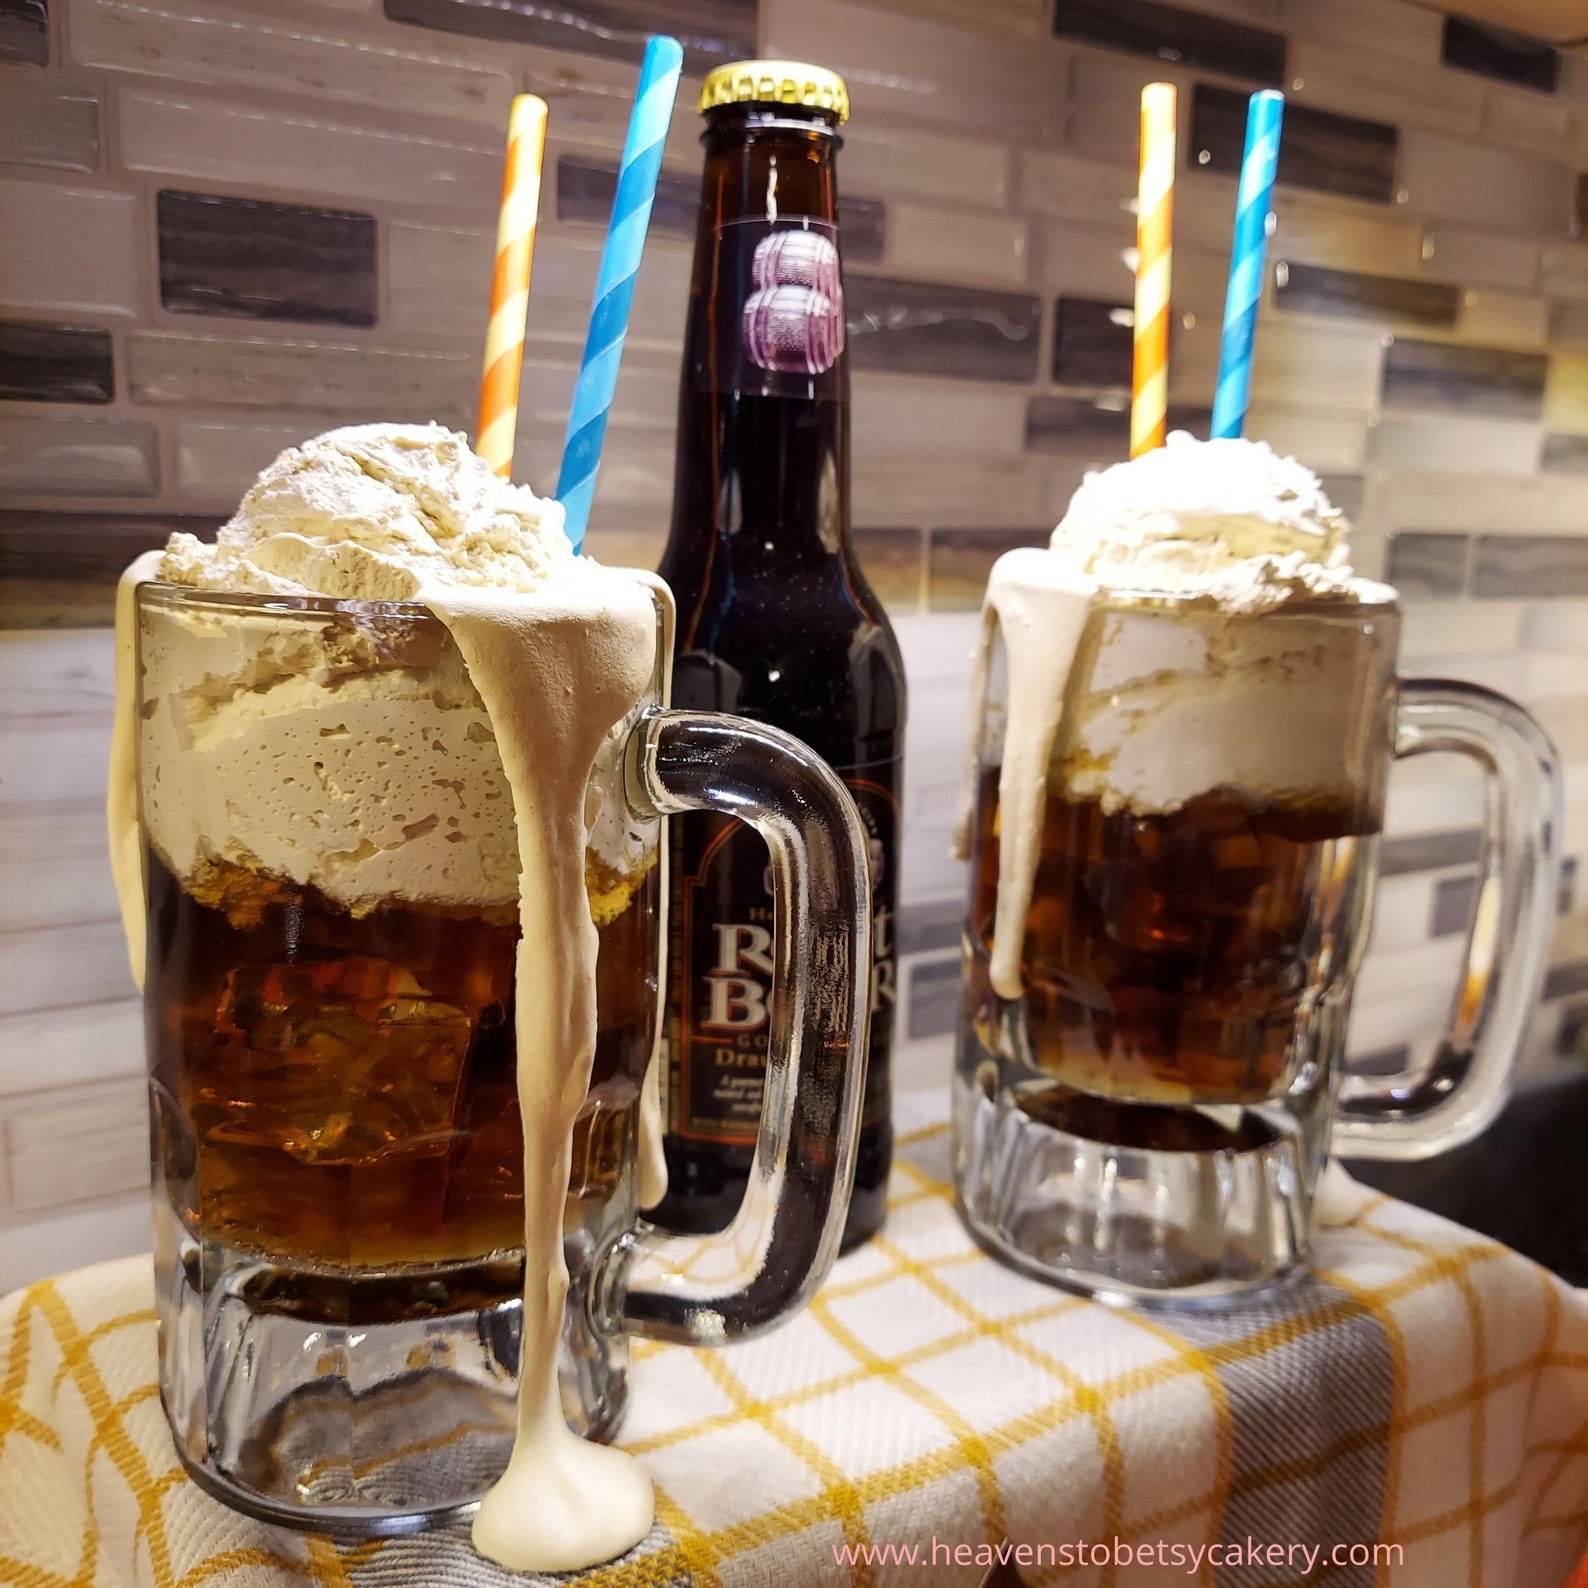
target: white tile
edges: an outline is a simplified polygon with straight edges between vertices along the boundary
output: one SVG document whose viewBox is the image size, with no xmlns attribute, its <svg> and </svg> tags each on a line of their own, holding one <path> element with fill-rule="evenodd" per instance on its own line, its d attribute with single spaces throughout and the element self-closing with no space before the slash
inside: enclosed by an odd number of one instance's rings
<svg viewBox="0 0 1588 1588">
<path fill-rule="evenodd" d="M 1375 889 L 1369 953 L 1393 953 L 1418 946 L 1428 941 L 1437 875 L 1430 873 L 1408 873 L 1380 879 Z"/>
<path fill-rule="evenodd" d="M 858 454 L 932 455 L 939 453 L 990 453 L 1005 457 L 1022 446 L 1027 398 L 1025 392 L 994 389 L 988 383 L 937 381 L 859 371 L 853 378 L 852 405 L 853 444 Z"/>
<path fill-rule="evenodd" d="M 109 722 L 105 719 L 82 719 L 64 716 L 0 721 L 0 814 L 15 814 L 15 807 L 102 797 L 109 750 Z"/>
<path fill-rule="evenodd" d="M 115 1201 L 0 1229 L 0 1293 L 70 1269 L 148 1250 L 151 1244 L 149 1196 L 146 1191 Z"/>
<path fill-rule="evenodd" d="M 1464 945 L 1458 937 L 1434 939 L 1415 948 L 1392 953 L 1377 953 L 1368 957 L 1359 974 L 1356 987 L 1356 996 L 1369 1006 L 1392 1001 L 1409 988 L 1441 988 L 1447 1003 L 1454 992 L 1458 973 L 1464 957 Z"/>
<path fill-rule="evenodd" d="M 1533 603 L 1526 608 L 1523 622 L 1521 642 L 1528 650 L 1541 652 L 1560 651 L 1588 652 L 1588 600 L 1573 600 L 1562 599 Z"/>
<path fill-rule="evenodd" d="M 1277 451 L 1299 459 L 1315 472 L 1354 474 L 1362 471 L 1368 428 L 1361 418 L 1285 409 L 1255 402 L 1249 411 L 1245 433 L 1251 439 L 1265 441 Z"/>
<path fill-rule="evenodd" d="M 117 920 L 0 933 L 0 1016 L 128 999 L 134 991 L 121 922 Z"/>
<path fill-rule="evenodd" d="M 0 181 L 0 210 L 6 221 L 0 228 L 0 304 L 24 311 L 78 310 L 99 314 L 128 314 L 137 307 L 138 256 L 136 251 L 134 201 L 129 194 L 60 186 L 53 182 Z"/>
<path fill-rule="evenodd" d="M 1533 91 L 1495 83 L 1487 85 L 1482 120 L 1482 134 L 1486 140 L 1516 147 L 1555 158 L 1571 136 L 1570 108 L 1549 96 Z"/>
<path fill-rule="evenodd" d="M 515 83 L 497 46 L 499 64 L 485 65 L 488 53 L 424 29 L 361 23 L 351 16 L 334 24 L 269 12 L 264 6 L 241 8 L 192 0 L 162 0 L 158 5 L 129 0 L 76 0 L 70 18 L 71 52 L 82 63 L 160 77 L 386 106 L 399 111 L 503 125 Z"/>
<path fill-rule="evenodd" d="M 912 202 L 890 202 L 887 207 L 885 257 L 888 267 L 909 276 L 1019 287 L 1027 282 L 1029 271 L 1029 223 L 1016 217 L 958 212 Z"/>
<path fill-rule="evenodd" d="M 1041 283 L 1057 293 L 1129 304 L 1133 295 L 1134 231 L 1128 233 L 1111 227 L 1082 226 L 1067 219 L 1048 223 L 1042 228 Z"/>
<path fill-rule="evenodd" d="M 385 290 L 382 325 L 395 329 L 480 337 L 483 342 L 494 253 L 494 232 L 486 228 L 452 227 L 396 220 L 387 226 L 383 237 Z M 532 266 L 531 291 L 535 285 Z"/>
<path fill-rule="evenodd" d="M 97 802 L 86 811 L 67 805 L 44 807 L 27 816 L 0 813 L 0 933 L 116 920 L 118 908 L 110 871 L 103 806 Z"/>
<path fill-rule="evenodd" d="M 1380 420 L 1372 432 L 1368 454 L 1372 468 L 1390 471 L 1411 471 L 1431 469 L 1532 475 L 1537 470 L 1543 435 L 1539 424 L 1445 415 L 1437 417 L 1387 417 Z"/>
<path fill-rule="evenodd" d="M 843 193 L 892 200 L 895 196 L 917 195 L 941 202 L 1003 206 L 1010 199 L 1012 156 L 1007 146 L 968 138 L 943 136 L 917 128 L 868 117 L 863 125 L 851 123 L 844 128 L 844 146 L 837 164 Z"/>
<path fill-rule="evenodd" d="M 855 521 L 873 526 L 972 527 L 987 524 L 995 503 L 999 527 L 1018 527 L 1051 521 L 1046 483 L 1039 461 L 1017 455 L 1003 458 L 949 459 L 928 456 L 906 459 L 868 456 L 858 452 L 854 460 L 852 497 Z"/>
<path fill-rule="evenodd" d="M 171 427 L 176 477 L 174 483 L 185 506 L 229 513 L 260 471 L 284 449 L 297 445 L 325 428 L 319 418 L 307 418 L 295 421 L 251 423 L 247 421 L 207 420 L 184 420 Z"/>
<path fill-rule="evenodd" d="M 12 415 L 0 417 L 0 488 L 16 497 L 150 497 L 157 491 L 159 480 L 158 437 L 154 425 L 134 420 L 59 418 Z"/>
<path fill-rule="evenodd" d="M 1477 826 L 1482 810 L 1482 788 L 1476 766 L 1465 757 L 1432 753 L 1396 761 L 1390 771 L 1383 831 L 1392 836 L 1411 836 Z"/>
<path fill-rule="evenodd" d="M 128 389 L 138 402 L 154 405 L 177 404 L 200 408 L 292 409 L 348 416 L 339 422 L 384 419 L 432 419 L 466 425 L 477 395 L 478 355 L 424 349 L 398 349 L 258 336 L 213 336 L 145 330 L 129 337 L 126 370 Z"/>
<path fill-rule="evenodd" d="M 80 1202 L 125 1195 L 147 1187 L 149 1174 L 146 1082 L 140 1077 L 96 1083 L 16 1103 L 5 1109 L 0 1135 L 4 1142 L 10 1210 L 15 1217 L 42 1214 Z"/>
<path fill-rule="evenodd" d="M 1364 37 L 1361 50 L 1349 50 L 1303 41 L 1291 45 L 1287 66 L 1289 92 L 1300 103 L 1335 112 L 1399 126 L 1418 126 L 1453 134 L 1476 134 L 1479 128 L 1483 88 L 1480 78 L 1375 50 Z"/>
<path fill-rule="evenodd" d="M 589 227 L 579 234 L 560 232 L 542 236 L 537 243 L 531 283 L 531 317 L 536 337 L 565 340 L 582 349 L 599 265 L 602 238 L 598 230 Z M 648 244 L 636 282 L 626 349 L 642 345 L 677 353 L 683 342 L 689 285 L 690 259 L 688 247 L 654 238 Z"/>
<path fill-rule="evenodd" d="M 1588 480 L 1570 476 L 1520 478 L 1496 473 L 1469 472 L 1458 436 L 1447 457 L 1421 467 L 1424 472 L 1407 470 L 1374 482 L 1370 488 L 1374 521 L 1384 529 L 1446 529 L 1462 531 L 1533 533 L 1581 533 L 1588 524 Z M 1454 460 L 1462 461 L 1462 471 L 1454 470 Z"/>
<path fill-rule="evenodd" d="M 1564 235 L 1569 229 L 1574 197 L 1574 172 L 1562 164 L 1508 150 L 1450 138 L 1413 128 L 1402 131 L 1400 183 L 1408 213 L 1436 220 L 1448 220 L 1520 232 Z"/>
<path fill-rule="evenodd" d="M 143 1074 L 145 1066 L 142 1001 L 131 999 L 0 1019 L 0 1097 L 19 1096 L 50 1088 Z"/>
<path fill-rule="evenodd" d="M 1523 290 L 1535 287 L 1539 276 L 1540 246 L 1531 240 L 1472 230 L 1452 225 L 1437 225 L 1424 229 L 1420 258 L 1428 274 L 1457 283 L 1476 283 Z"/>
<path fill-rule="evenodd" d="M 108 629 L 0 630 L 0 720 L 69 716 L 108 722 L 114 703 L 114 640 Z"/>
<path fill-rule="evenodd" d="M 1439 12 L 1401 0 L 1286 0 L 1285 17 L 1294 36 L 1359 48 L 1369 45 L 1375 49 L 1432 64 L 1440 60 L 1443 19 Z"/>
<path fill-rule="evenodd" d="M 1521 642 L 1525 608 L 1522 602 L 1451 600 L 1407 600 L 1402 607 L 1401 656 L 1404 663 L 1413 663 L 1429 656 L 1451 653 L 1514 652 Z"/>
<path fill-rule="evenodd" d="M 940 126 L 943 122 L 980 128 L 996 137 L 1019 137 L 1050 129 L 1057 110 L 1056 46 L 1048 39 L 1028 40 L 974 33 L 924 20 L 902 28 L 897 16 L 837 0 L 763 0 L 759 11 L 762 52 L 772 57 L 819 60 L 843 73 L 855 104 L 884 113 L 897 112 Z"/>
<path fill-rule="evenodd" d="M 268 101 L 248 98 L 213 99 L 198 93 L 160 93 L 124 90 L 120 96 L 122 159 L 130 169 L 238 183 L 361 204 L 376 200 L 415 204 L 437 204 L 489 217 L 496 208 L 501 178 L 501 151 L 487 133 L 458 130 L 453 136 L 408 134 L 398 130 L 354 123 L 332 111 L 287 113 Z"/>
</svg>

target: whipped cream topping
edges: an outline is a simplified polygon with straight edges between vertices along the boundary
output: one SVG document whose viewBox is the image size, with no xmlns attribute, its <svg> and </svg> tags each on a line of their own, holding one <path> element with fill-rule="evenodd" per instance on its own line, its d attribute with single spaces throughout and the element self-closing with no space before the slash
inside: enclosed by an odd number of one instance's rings
<svg viewBox="0 0 1588 1588">
<path fill-rule="evenodd" d="M 1393 589 L 1354 576 L 1345 543 L 1350 528 L 1310 471 L 1259 443 L 1237 440 L 1200 441 L 1176 432 L 1164 447 L 1086 477 L 1046 549 L 1020 549 L 1000 557 L 989 578 L 972 690 L 970 762 L 955 851 L 968 858 L 976 767 L 985 749 L 999 756 L 999 877 L 989 978 L 1000 997 L 1022 994 L 1021 955 L 1038 862 L 1045 801 L 1056 778 L 1072 799 L 1096 799 L 1106 811 L 1161 815 L 1218 786 L 1274 802 L 1349 797 L 1361 776 L 1345 726 L 1364 680 L 1357 637 L 1327 614 L 1394 600 Z M 1007 660 L 1007 696 L 1000 743 L 983 745 L 993 635 L 1001 635 Z"/>
<path fill-rule="evenodd" d="M 587 889 L 586 847 L 595 837 L 611 870 L 647 865 L 656 833 L 635 831 L 622 800 L 618 745 L 652 686 L 659 628 L 671 623 L 671 597 L 657 579 L 576 556 L 563 538 L 561 509 L 495 477 L 461 436 L 434 426 L 370 425 L 337 430 L 282 454 L 262 475 L 212 546 L 182 534 L 129 568 L 117 596 L 118 681 L 109 806 L 113 863 L 136 978 L 143 981 L 145 903 L 138 818 L 139 758 L 148 838 L 187 883 L 206 859 L 237 858 L 319 888 L 354 911 L 386 898 L 491 904 L 516 897 L 522 929 L 516 964 L 517 1079 L 525 1142 L 525 1274 L 517 1438 L 507 1471 L 480 1507 L 473 1534 L 480 1550 L 513 1570 L 567 1572 L 628 1550 L 652 1525 L 652 1486 L 634 1458 L 576 1437 L 562 1414 L 556 1367 L 567 1287 L 562 1233 L 574 1125 L 587 1095 L 595 1042 L 595 929 Z M 423 604 L 444 625 L 453 645 L 369 618 L 356 639 L 330 624 L 318 640 L 249 637 L 243 613 L 171 607 L 149 628 L 138 656 L 135 588 L 152 579 L 209 590 Z M 652 1199 L 663 1186 L 654 1079 L 648 1075 L 641 1113 L 639 1184 Z M 136 666 L 142 660 L 147 719 L 139 720 Z"/>
</svg>

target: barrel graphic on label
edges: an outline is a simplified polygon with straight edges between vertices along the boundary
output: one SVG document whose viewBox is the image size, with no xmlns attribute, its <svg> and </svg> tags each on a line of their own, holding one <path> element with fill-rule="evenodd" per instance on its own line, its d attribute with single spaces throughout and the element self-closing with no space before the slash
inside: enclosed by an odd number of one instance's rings
<svg viewBox="0 0 1588 1588">
<path fill-rule="evenodd" d="M 832 368 L 844 346 L 844 323 L 839 258 L 835 243 L 824 234 L 799 228 L 771 232 L 757 243 L 750 268 L 756 288 L 745 300 L 741 321 L 741 338 L 746 357 L 763 370 L 815 375 Z"/>
</svg>

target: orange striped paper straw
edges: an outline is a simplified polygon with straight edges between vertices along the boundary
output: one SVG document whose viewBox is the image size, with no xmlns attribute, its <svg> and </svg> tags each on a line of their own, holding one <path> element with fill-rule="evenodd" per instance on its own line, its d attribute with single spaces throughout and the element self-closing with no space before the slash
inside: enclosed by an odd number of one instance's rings
<svg viewBox="0 0 1588 1588">
<path fill-rule="evenodd" d="M 1141 91 L 1140 154 L 1137 214 L 1137 262 L 1135 278 L 1130 456 L 1134 458 L 1165 442 L 1171 265 L 1171 220 L 1175 159 L 1176 89 L 1172 83 L 1151 83 Z"/>
<path fill-rule="evenodd" d="M 516 95 L 511 108 L 476 434 L 476 451 L 500 477 L 511 475 L 532 262 L 540 192 L 547 114 L 547 103 L 537 95 Z"/>
</svg>

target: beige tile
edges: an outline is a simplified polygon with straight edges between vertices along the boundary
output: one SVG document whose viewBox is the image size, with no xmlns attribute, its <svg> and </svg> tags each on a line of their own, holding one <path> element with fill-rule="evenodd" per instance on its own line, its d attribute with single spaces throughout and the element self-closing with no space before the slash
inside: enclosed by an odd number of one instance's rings
<svg viewBox="0 0 1588 1588">
<path fill-rule="evenodd" d="M 679 386 L 680 360 L 676 349 L 666 350 L 626 345 L 608 424 L 613 430 L 638 430 L 671 435 L 675 426 Z M 520 422 L 561 430 L 566 423 L 579 367 L 580 349 L 571 342 L 551 342 L 536 337 L 527 342 L 520 391 Z"/>
<path fill-rule="evenodd" d="M 1004 206 L 1011 197 L 1013 156 L 1004 144 L 934 134 L 919 128 L 867 117 L 865 124 L 846 124 L 838 168 L 842 192 L 891 200 L 896 196 L 920 195 L 946 204 L 961 201 L 974 204 Z"/>
<path fill-rule="evenodd" d="M 857 450 L 853 464 L 853 516 L 856 523 L 865 526 L 988 524 L 991 520 L 1035 525 L 1052 521 L 1045 476 L 1039 462 L 1021 456 L 978 458 L 921 456 L 908 459 L 881 457 Z"/>
<path fill-rule="evenodd" d="M 1440 59 L 1443 18 L 1439 12 L 1400 0 L 1286 0 L 1285 16 L 1293 37 L 1358 48 L 1370 43 L 1374 50 L 1435 65 Z"/>
<path fill-rule="evenodd" d="M 1028 222 L 1014 217 L 953 211 L 917 202 L 890 202 L 887 207 L 885 265 L 903 275 L 1007 286 L 1024 286 L 1030 270 Z"/>
<path fill-rule="evenodd" d="M 1373 521 L 1388 530 L 1417 529 L 1532 534 L 1546 532 L 1580 533 L 1588 522 L 1588 477 L 1561 476 L 1520 478 L 1488 469 L 1476 461 L 1458 472 L 1451 462 L 1462 457 L 1459 440 L 1453 439 L 1448 454 L 1435 463 L 1413 466 L 1373 482 L 1370 486 Z"/>
<path fill-rule="evenodd" d="M 109 721 L 114 705 L 114 649 L 109 637 L 94 629 L 67 633 L 15 632 L 0 634 L 0 719 L 11 720 L 49 716 Z"/>
<path fill-rule="evenodd" d="M 874 4 L 893 10 L 914 21 L 931 20 L 980 30 L 1026 34 L 1044 34 L 1048 25 L 1048 6 L 1041 0 L 873 0 Z"/>
<path fill-rule="evenodd" d="M 1022 446 L 1027 395 L 1020 389 L 1000 389 L 984 382 L 950 382 L 858 371 L 853 378 L 853 443 L 857 456 L 965 454 L 1011 455 Z"/>
<path fill-rule="evenodd" d="M 1546 431 L 1588 436 L 1588 354 L 1569 354 L 1556 352 L 1551 355 L 1546 378 L 1543 412 L 1543 423 Z"/>
<path fill-rule="evenodd" d="M 393 330 L 443 333 L 484 338 L 494 251 L 494 230 L 483 228 L 436 226 L 397 220 L 386 227 L 383 238 L 386 289 L 380 324 Z"/>
<path fill-rule="evenodd" d="M 409 136 L 397 130 L 350 122 L 334 113 L 286 114 L 268 101 L 233 97 L 218 100 L 198 93 L 159 94 L 141 90 L 123 90 L 119 98 L 122 158 L 128 168 L 321 195 L 356 204 L 371 200 L 440 205 L 490 218 L 496 209 L 501 179 L 501 153 L 494 139 L 462 129 L 457 136 Z"/>
<path fill-rule="evenodd" d="M 393 28 L 381 22 L 307 20 L 262 6 L 237 7 L 196 0 L 166 0 L 158 6 L 134 0 L 76 0 L 69 20 L 73 56 L 86 64 L 191 82 L 238 86 L 251 92 L 272 90 L 504 126 L 514 84 L 509 70 L 477 63 L 467 49 L 455 48 L 423 29 Z"/>
<path fill-rule="evenodd" d="M 582 349 L 599 265 L 602 238 L 598 229 L 588 228 L 577 234 L 555 231 L 538 239 L 533 266 L 530 313 L 536 337 L 571 341 Z M 648 346 L 676 353 L 682 345 L 689 287 L 690 253 L 685 244 L 652 237 L 636 281 L 627 346 Z"/>
<path fill-rule="evenodd" d="M 918 529 L 868 528 L 855 530 L 852 537 L 855 552 L 867 581 L 892 614 L 900 615 L 919 611 L 924 601 L 925 569 L 925 535 Z"/>
<path fill-rule="evenodd" d="M 1121 247 L 1134 240 L 1136 225 L 1134 212 L 1137 173 L 1130 161 L 1114 162 L 1027 148 L 1018 152 L 1018 207 L 1038 214 L 1082 222 L 1121 239 Z"/>
<path fill-rule="evenodd" d="M 1421 261 L 1427 272 L 1444 280 L 1526 290 L 1537 285 L 1540 265 L 1540 247 L 1535 241 L 1446 225 L 1426 227 L 1422 236 Z"/>
<path fill-rule="evenodd" d="M 59 1091 L 8 1109 L 3 1133 L 11 1206 L 19 1214 L 45 1213 L 73 1203 L 139 1190 L 149 1182 L 145 1085 L 141 1078 L 128 1078 Z"/>
<path fill-rule="evenodd" d="M 1446 220 L 1525 233 L 1565 235 L 1569 229 L 1575 189 L 1575 173 L 1562 164 L 1512 151 L 1448 138 L 1414 128 L 1402 132 L 1400 178 L 1408 213 L 1434 220 Z"/>
<path fill-rule="evenodd" d="M 993 529 L 941 529 L 930 534 L 927 570 L 927 603 L 932 612 L 976 610 L 980 607 L 989 571 L 1003 552 L 1020 547 L 1045 545 L 1049 538 L 1047 532 L 1037 527 L 1029 531 Z"/>
<path fill-rule="evenodd" d="M 14 1017 L 0 1022 L 0 1096 L 15 1096 L 44 1089 L 44 1085 L 68 1085 L 144 1072 L 142 999 L 130 999 L 47 1014 Z M 97 803 L 82 812 L 103 830 L 103 813 Z"/>
<path fill-rule="evenodd" d="M 137 306 L 138 257 L 136 252 L 134 201 L 129 194 L 57 185 L 51 181 L 0 180 L 0 304 L 24 311 L 76 310 L 102 314 L 133 313 Z"/>
<path fill-rule="evenodd" d="M 1276 227 L 1269 246 L 1269 255 L 1322 266 L 1387 275 L 1410 273 L 1418 263 L 1421 241 L 1420 228 L 1402 219 L 1386 218 L 1383 206 L 1352 206 L 1316 200 L 1303 193 L 1278 191 L 1275 198 Z"/>
<path fill-rule="evenodd" d="M 1279 453 L 1294 457 L 1316 472 L 1351 474 L 1362 472 L 1368 429 L 1363 419 L 1311 411 L 1282 408 L 1254 402 L 1249 410 L 1245 433 L 1249 439 L 1265 441 Z"/>
<path fill-rule="evenodd" d="M 1178 90 L 1177 131 L 1183 146 L 1189 124 L 1192 74 L 1156 61 L 1076 46 L 1069 66 L 1065 134 L 1066 145 L 1076 152 L 1109 160 L 1131 158 L 1139 137 L 1141 87 L 1150 81 L 1172 82 Z"/>
<path fill-rule="evenodd" d="M 1315 408 L 1367 415 L 1377 409 L 1384 337 L 1377 330 L 1321 325 L 1275 316 L 1261 319 L 1254 341 L 1252 399 L 1263 406 L 1307 404 Z"/>
<path fill-rule="evenodd" d="M 1368 460 L 1373 469 L 1391 471 L 1450 470 L 1454 477 L 1462 472 L 1532 474 L 1537 470 L 1543 434 L 1538 424 L 1448 415 L 1387 417 L 1379 421 L 1372 434 Z"/>
<path fill-rule="evenodd" d="M 1588 301 L 1588 241 L 1550 245 L 1544 249 L 1542 261 L 1542 289 L 1552 297 Z"/>
<path fill-rule="evenodd" d="M 1047 38 L 1025 39 L 975 33 L 929 20 L 901 28 L 898 16 L 838 0 L 763 0 L 759 11 L 762 52 L 773 57 L 823 61 L 845 75 L 855 105 L 866 107 L 865 114 L 897 112 L 932 124 L 976 127 L 996 138 L 1016 138 L 1054 130 L 1059 97 L 1055 91 L 1057 46 Z"/>
<path fill-rule="evenodd" d="M 246 337 L 230 338 L 141 330 L 128 337 L 127 383 L 134 400 L 153 405 L 179 404 L 198 407 L 289 409 L 342 416 L 337 422 L 386 418 L 428 419 L 461 424 L 473 410 L 478 376 L 478 355 Z"/>
<path fill-rule="evenodd" d="M 188 510 L 230 511 L 261 470 L 284 449 L 301 443 L 326 427 L 323 414 L 297 420 L 261 422 L 184 419 L 171 428 L 176 489 Z"/>
<path fill-rule="evenodd" d="M 1571 134 L 1570 109 L 1549 96 L 1525 89 L 1513 89 L 1501 84 L 1491 84 L 1486 89 L 1482 120 L 1482 135 L 1486 140 L 1512 146 L 1556 158 Z"/>
<path fill-rule="evenodd" d="M 1040 283 L 1056 292 L 1125 304 L 1132 302 L 1133 292 L 1134 227 L 1128 232 L 1109 227 L 1083 226 L 1067 220 L 1044 223 L 1041 229 Z"/>
<path fill-rule="evenodd" d="M 1485 345 L 1532 349 L 1543 347 L 1548 340 L 1549 306 L 1545 299 L 1528 294 L 1475 287 L 1463 292 L 1459 318 L 1450 339 Z"/>
<path fill-rule="evenodd" d="M 11 414 L 0 417 L 0 489 L 17 497 L 151 497 L 159 487 L 158 436 L 153 424 L 130 420 L 35 417 Z"/>
<path fill-rule="evenodd" d="M 1288 89 L 1298 103 L 1399 126 L 1412 125 L 1452 134 L 1477 134 L 1480 122 L 1483 88 L 1482 79 L 1369 48 L 1350 50 L 1303 41 L 1292 44 L 1287 65 Z"/>
</svg>

